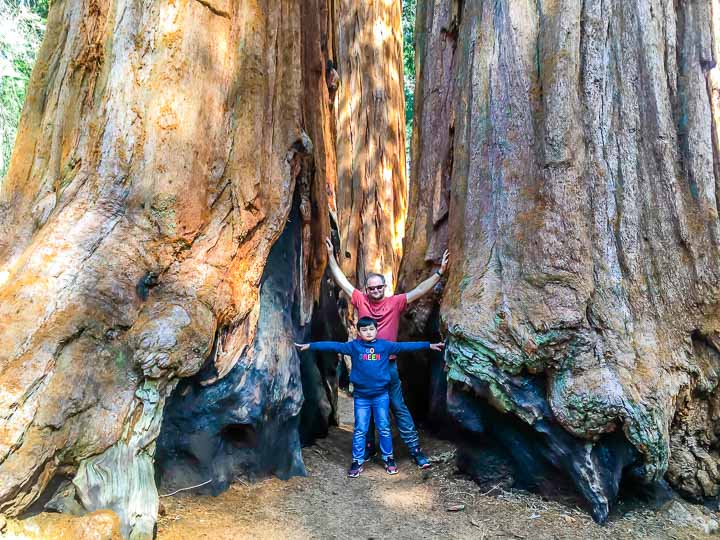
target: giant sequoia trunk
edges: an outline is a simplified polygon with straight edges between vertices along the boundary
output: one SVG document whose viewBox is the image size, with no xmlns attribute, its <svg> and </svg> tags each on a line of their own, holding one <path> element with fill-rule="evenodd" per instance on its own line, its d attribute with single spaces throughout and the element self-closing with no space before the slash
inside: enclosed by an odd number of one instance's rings
<svg viewBox="0 0 720 540">
<path fill-rule="evenodd" d="M 71 478 L 84 509 L 112 508 L 120 514 L 126 535 L 143 538 L 152 534 L 157 505 L 152 457 L 166 399 L 179 378 L 195 374 L 207 361 L 205 385 L 241 369 L 268 391 L 239 392 L 232 424 L 250 423 L 267 438 L 294 440 L 291 430 L 302 399 L 299 364 L 288 327 L 278 326 L 265 310 L 296 308 L 298 327 L 308 324 L 324 267 L 324 249 L 315 249 L 329 230 L 325 181 L 334 175 L 334 150 L 330 132 L 318 9 L 308 13 L 309 2 L 281 0 L 242 7 L 228 0 L 140 2 L 87 0 L 56 3 L 51 10 L 48 31 L 33 76 L 8 177 L 2 188 L 0 263 L 0 417 L 0 511 L 14 515 L 23 511 L 60 477 Z M 258 292 L 271 247 L 284 230 L 294 199 L 297 205 L 297 258 L 277 270 L 294 278 L 292 294 L 260 302 Z M 298 444 L 287 443 L 275 465 L 290 473 L 302 470 Z M 272 338 L 274 354 L 263 354 Z M 271 415 L 275 424 L 263 426 Z"/>
<path fill-rule="evenodd" d="M 405 167 L 405 122 L 402 71 L 401 2 L 380 0 L 339 0 L 337 11 L 337 61 L 342 80 L 338 93 L 337 138 L 338 173 L 337 197 L 340 244 L 339 261 L 349 280 L 362 286 L 367 272 L 383 274 L 391 289 L 396 282 L 407 213 L 407 184 Z"/>
<path fill-rule="evenodd" d="M 332 421 L 334 358 L 299 360 L 291 341 L 333 333 L 332 321 L 313 321 L 325 266 L 324 237 L 330 234 L 330 214 L 345 224 L 363 194 L 368 218 L 379 222 L 370 252 L 383 271 L 396 265 L 404 210 L 402 87 L 398 8 L 379 2 L 337 4 L 323 0 L 273 0 L 259 4 L 221 0 L 80 0 L 52 4 L 47 34 L 34 71 L 12 161 L 0 198 L 0 512 L 16 516 L 34 504 L 75 513 L 108 507 L 119 513 L 125 537 L 151 537 L 157 510 L 154 453 L 160 431 L 161 476 L 170 483 L 211 479 L 210 490 L 223 489 L 236 473 L 292 475 L 304 473 L 297 434 L 305 383 L 310 384 L 303 416 L 311 439 Z M 326 84 L 326 61 L 339 55 L 345 93 L 333 107 Z M 345 160 L 337 180 L 335 128 L 352 135 L 353 159 Z M 394 54 L 382 70 L 372 71 L 372 61 L 357 65 L 359 51 L 375 59 Z M 333 291 L 324 284 L 320 309 L 336 313 Z M 359 254 L 367 237 L 350 240 L 344 237 Z M 374 111 L 372 117 L 361 116 L 358 106 Z M 353 16 L 364 20 L 356 34 Z M 349 174 L 363 163 L 363 175 Z"/>
<path fill-rule="evenodd" d="M 418 11 L 418 74 L 410 206 L 418 209 L 409 221 L 401 282 L 411 281 L 448 243 L 452 263 L 441 312 L 448 336 L 448 407 L 465 428 L 489 433 L 508 446 L 527 478 L 541 480 L 543 466 L 564 470 L 591 504 L 595 518 L 604 521 L 625 473 L 650 483 L 666 476 L 674 486 L 693 496 L 716 495 L 720 487 L 716 412 L 720 342 L 717 296 L 720 284 L 718 200 L 720 115 L 717 61 L 720 57 L 720 1 L 619 0 L 514 2 L 420 0 Z M 422 308 L 411 315 L 422 328 L 430 311 Z"/>
</svg>

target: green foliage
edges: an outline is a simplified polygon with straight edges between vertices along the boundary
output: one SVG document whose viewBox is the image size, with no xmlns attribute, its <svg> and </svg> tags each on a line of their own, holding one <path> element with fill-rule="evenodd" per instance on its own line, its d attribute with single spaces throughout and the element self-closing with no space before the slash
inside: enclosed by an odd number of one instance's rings
<svg viewBox="0 0 720 540">
<path fill-rule="evenodd" d="M 414 103 L 415 81 L 415 45 L 414 41 L 416 12 L 416 0 L 402 0 L 402 21 L 403 43 L 405 109 L 406 127 L 406 147 L 408 170 L 410 161 L 410 145 L 412 132 Z"/>
<path fill-rule="evenodd" d="M 21 4 L 25 6 L 32 12 L 41 18 L 43 22 L 47 19 L 50 1 L 48 0 L 23 0 L 14 2 L 17 4 Z"/>
<path fill-rule="evenodd" d="M 44 34 L 49 4 L 48 0 L 0 0 L 0 178 L 4 178 L 14 143 L 19 119 L 25 99 L 27 86 L 38 49 Z"/>
</svg>

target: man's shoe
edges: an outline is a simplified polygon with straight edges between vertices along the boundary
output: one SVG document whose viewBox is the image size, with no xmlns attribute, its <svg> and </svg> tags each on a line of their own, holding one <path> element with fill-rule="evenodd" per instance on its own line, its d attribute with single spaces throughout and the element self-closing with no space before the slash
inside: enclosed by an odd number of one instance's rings
<svg viewBox="0 0 720 540">
<path fill-rule="evenodd" d="M 363 471 L 363 465 L 358 463 L 357 461 L 353 461 L 348 471 L 347 476 L 350 478 L 357 478 Z"/>
<path fill-rule="evenodd" d="M 410 453 L 411 458 L 416 464 L 420 469 L 426 469 L 432 467 L 428 459 L 419 448 Z"/>
<path fill-rule="evenodd" d="M 397 474 L 398 470 L 394 460 L 392 457 L 385 460 L 383 460 L 385 467 L 386 472 L 391 475 Z"/>
<path fill-rule="evenodd" d="M 372 459 L 377 456 L 377 450 L 375 446 L 375 445 L 368 443 L 365 448 L 364 459 L 366 461 L 368 461 Z"/>
</svg>

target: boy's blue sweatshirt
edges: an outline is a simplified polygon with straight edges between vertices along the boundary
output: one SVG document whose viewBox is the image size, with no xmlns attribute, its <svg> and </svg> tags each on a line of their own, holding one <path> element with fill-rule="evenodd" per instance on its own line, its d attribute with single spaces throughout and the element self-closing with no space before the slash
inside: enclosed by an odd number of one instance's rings
<svg viewBox="0 0 720 540">
<path fill-rule="evenodd" d="M 389 361 L 389 356 L 403 352 L 422 350 L 430 347 L 430 342 L 394 342 L 378 339 L 368 342 L 358 339 L 348 342 L 318 342 L 310 343 L 309 350 L 335 352 L 351 356 L 352 362 L 352 367 L 350 379 L 354 387 L 354 394 L 360 397 L 369 398 L 378 396 L 387 391 L 390 382 Z"/>
</svg>

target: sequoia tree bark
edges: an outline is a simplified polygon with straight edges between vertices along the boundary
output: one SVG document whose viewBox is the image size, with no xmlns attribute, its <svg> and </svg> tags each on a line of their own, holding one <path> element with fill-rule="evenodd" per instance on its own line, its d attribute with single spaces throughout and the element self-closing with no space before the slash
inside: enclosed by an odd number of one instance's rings
<svg viewBox="0 0 720 540">
<path fill-rule="evenodd" d="M 258 353 L 264 346 L 259 289 L 270 249 L 282 233 L 295 199 L 299 219 L 296 291 L 292 302 L 300 326 L 308 324 L 327 256 L 321 241 L 329 231 L 326 181 L 334 179 L 334 152 L 320 32 L 303 28 L 309 17 L 322 17 L 298 0 L 240 4 L 226 0 L 174 1 L 83 0 L 54 3 L 50 11 L 47 33 L 33 75 L 12 161 L 0 198 L 0 512 L 19 515 L 61 477 L 70 478 L 83 509 L 111 508 L 120 515 L 125 537 L 150 538 L 158 507 L 152 459 L 165 401 L 179 378 L 193 375 L 210 359 L 204 383 L 211 385 L 238 367 L 266 380 L 269 393 L 249 393 L 236 409 L 260 407 L 255 423 L 261 424 L 272 414 L 278 424 L 298 416 L 301 400 L 299 361 L 287 329 L 270 334 L 280 352 L 270 356 Z M 286 460 L 300 460 L 298 444 L 285 446 Z"/>
<path fill-rule="evenodd" d="M 341 267 L 352 283 L 364 284 L 367 271 L 384 275 L 390 289 L 396 285 L 407 211 L 407 187 L 405 151 L 405 128 L 401 18 L 401 2 L 340 0 L 337 4 L 337 61 L 341 82 L 338 93 L 337 136 L 338 176 L 337 197 L 340 244 L 339 259 Z"/>
<path fill-rule="evenodd" d="M 716 495 L 720 487 L 716 390 L 720 360 L 718 188 L 720 174 L 718 82 L 720 2 L 651 0 L 549 0 L 541 2 L 420 0 L 418 10 L 418 71 L 411 198 L 419 207 L 409 222 L 401 282 L 417 273 L 448 244 L 452 266 L 440 313 L 448 334 L 448 402 L 450 410 L 467 429 L 489 432 L 506 444 L 530 476 L 544 464 L 566 471 L 592 506 L 595 519 L 604 520 L 616 495 L 621 474 L 632 474 L 649 483 L 666 477 L 675 486 L 691 496 Z M 420 328 L 429 311 L 421 309 L 411 314 Z"/>
<path fill-rule="evenodd" d="M 315 310 L 335 311 L 334 292 L 323 284 L 326 252 L 324 244 L 334 214 L 354 277 L 369 268 L 395 278 L 405 215 L 404 130 L 399 3 L 313 0 L 277 0 L 239 3 L 228 0 L 82 0 L 52 4 L 44 43 L 34 71 L 11 165 L 0 196 L 0 513 L 17 516 L 38 500 L 47 508 L 76 513 L 108 508 L 119 514 L 123 537 L 151 538 L 157 511 L 154 458 L 159 433 L 161 476 L 167 483 L 210 479 L 210 491 L 222 490 L 237 474 L 304 474 L 298 432 L 301 404 L 310 439 L 326 428 L 333 409 L 335 358 L 299 358 L 291 342 L 315 334 L 328 339 L 339 321 L 312 319 Z M 336 57 L 341 81 L 338 99 L 332 104 L 326 81 L 327 60 Z M 301 382 L 314 386 L 304 393 Z"/>
</svg>

